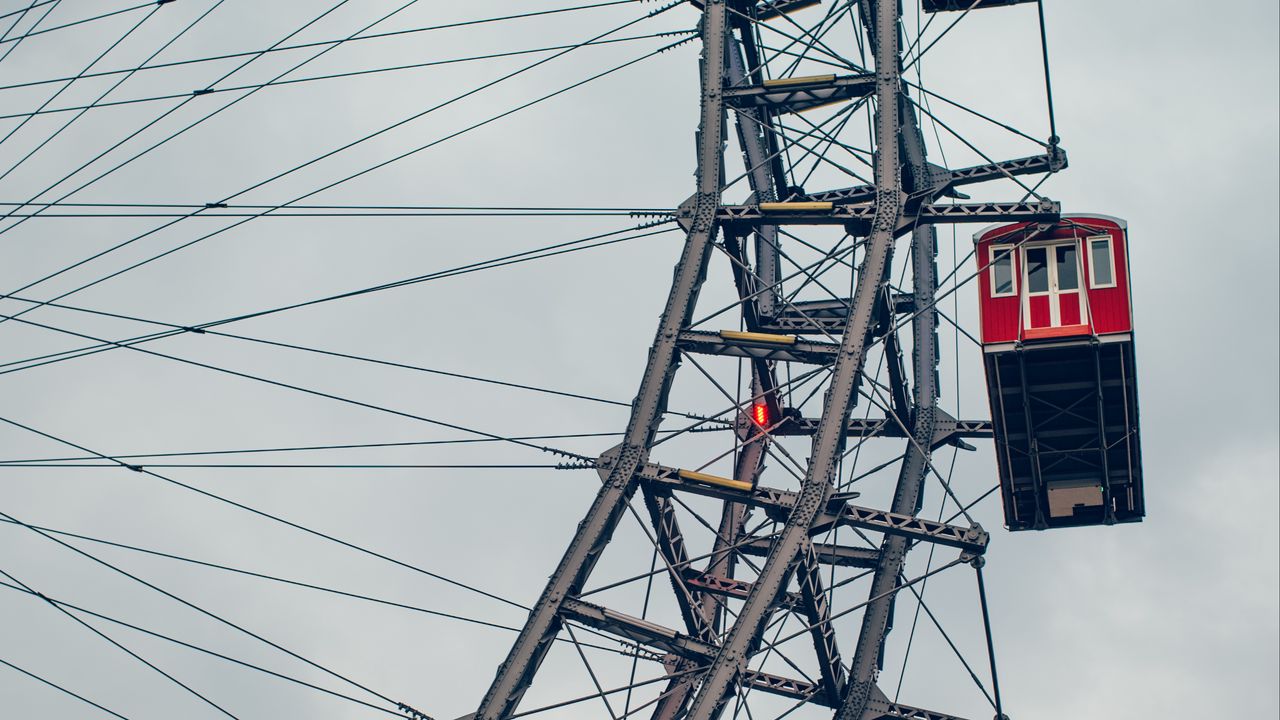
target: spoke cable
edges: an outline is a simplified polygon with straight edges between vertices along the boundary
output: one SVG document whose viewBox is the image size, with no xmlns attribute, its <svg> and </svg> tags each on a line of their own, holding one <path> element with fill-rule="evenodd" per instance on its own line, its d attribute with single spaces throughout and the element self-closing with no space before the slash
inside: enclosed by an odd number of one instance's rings
<svg viewBox="0 0 1280 720">
<path fill-rule="evenodd" d="M 615 0 L 608 2 L 603 2 L 563 8 L 536 11 L 496 17 L 363 35 L 357 34 L 347 38 L 317 41 L 291 45 L 275 44 L 265 49 L 241 52 L 140 66 L 86 74 L 83 78 L 93 78 L 133 72 L 151 70 L 244 57 L 255 57 L 271 53 L 337 45 L 375 39 L 470 26 L 561 13 L 648 1 L 644 0 Z M 0 91 L 61 82 L 72 78 L 60 77 L 5 85 L 0 85 Z"/>
<path fill-rule="evenodd" d="M 240 632 L 329 675 L 394 705 L 398 702 L 375 690 L 288 649 L 240 625 L 156 585 L 51 534 L 43 532 L 5 512 L 0 510 L 0 518 L 9 520 L 79 555 L 163 595 L 209 618 Z M 0 573 L 21 585 L 22 583 L 0 569 Z M 84 623 L 68 611 L 60 609 L 80 622 Z M 222 711 L 230 717 L 236 717 L 223 709 Z"/>
<path fill-rule="evenodd" d="M 294 202 L 303 200 L 403 159 L 550 99 L 595 80 L 629 67 L 689 41 L 691 36 L 669 44 L 592 76 L 487 118 L 320 187 L 273 208 L 187 242 L 56 296 L 51 300 L 57 300 L 101 283 L 237 227 Z M 573 51 L 571 48 L 545 58 L 407 118 L 253 185 L 220 201 L 225 202 L 382 134 L 429 113 Z M 182 221 L 185 218 L 178 218 L 148 232 L 121 243 L 14 291 L 19 292 Z M 597 40 L 678 6 L 681 2 L 672 2 L 649 13 L 590 39 Z M 34 306 L 18 313 L 24 314 L 40 307 Z M 17 225 L 0 230 L 0 234 Z"/>
<path fill-rule="evenodd" d="M 42 594 L 4 570 L 0 568 L 0 574 L 22 588 L 26 592 L 45 601 L 52 608 L 68 617 L 78 624 L 165 678 L 232 720 L 240 720 L 236 716 L 198 691 L 183 682 L 73 613 L 47 598 Z M 11 520 L 13 519 L 0 511 L 0 515 Z"/>
<path fill-rule="evenodd" d="M 596 46 L 659 38 L 692 35 L 697 31 L 668 31 L 621 38 L 596 40 L 591 42 L 567 45 L 558 45 L 401 65 L 344 72 L 299 78 L 276 80 L 260 83 L 221 87 L 200 87 L 192 91 L 148 96 L 103 102 L 99 100 L 88 104 L 42 109 L 36 111 L 0 115 L 0 120 L 79 111 L 86 112 L 91 109 L 115 107 L 230 92 L 285 86 L 308 82 L 338 79 L 454 64 L 520 56 L 583 47 Z"/>
<path fill-rule="evenodd" d="M 96 618 L 134 631 L 155 638 L 202 653 L 227 662 L 260 672 L 339 698 L 361 705 L 370 709 L 404 718 L 399 712 L 317 685 L 199 646 L 104 614 L 9 583 L 0 581 L 0 586 L 34 596 L 65 611 L 71 611 Z"/>
<path fill-rule="evenodd" d="M 125 716 L 111 710 L 81 695 L 6 660 L 0 658 L 0 663 L 12 669 L 93 707 L 121 720 L 130 720 Z M 2 585 L 9 587 L 8 583 L 0 583 Z"/>
<path fill-rule="evenodd" d="M 433 572 L 407 562 L 311 528 L 248 505 L 152 471 L 143 468 L 136 471 L 165 482 L 300 531 L 385 561 L 525 611 L 530 610 L 528 606 Z M 100 458 L 117 462 L 124 468 L 132 470 L 133 466 L 85 447 L 7 418 L 0 417 L 0 421 Z"/>
</svg>

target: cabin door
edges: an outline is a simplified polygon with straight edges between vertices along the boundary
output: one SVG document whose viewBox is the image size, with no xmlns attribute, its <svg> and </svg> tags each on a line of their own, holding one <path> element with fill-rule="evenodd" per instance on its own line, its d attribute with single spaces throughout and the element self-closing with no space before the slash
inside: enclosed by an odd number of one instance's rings
<svg viewBox="0 0 1280 720">
<path fill-rule="evenodd" d="M 1023 249 L 1023 319 L 1024 330 L 1044 330 L 1084 325 L 1083 299 L 1078 241 L 1073 241 L 1028 246 Z"/>
</svg>

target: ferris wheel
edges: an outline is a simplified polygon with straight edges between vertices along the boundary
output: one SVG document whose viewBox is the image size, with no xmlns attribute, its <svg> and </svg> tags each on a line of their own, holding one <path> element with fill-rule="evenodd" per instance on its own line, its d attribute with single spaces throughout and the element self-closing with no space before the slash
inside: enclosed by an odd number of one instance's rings
<svg viewBox="0 0 1280 720">
<path fill-rule="evenodd" d="M 1116 217 L 1067 211 L 1040 190 L 1068 162 L 1054 119 L 1044 7 L 1028 0 L 923 0 L 919 7 L 880 0 L 713 0 L 640 3 L 626 0 L 444 23 L 429 30 L 578 13 L 603 7 L 630 14 L 624 23 L 576 42 L 363 71 L 294 77 L 294 70 L 344 44 L 422 30 L 378 32 L 377 26 L 414 2 L 330 42 L 280 40 L 266 50 L 210 58 L 248 63 L 274 51 L 312 53 L 259 82 L 228 84 L 241 65 L 197 89 L 121 99 L 111 93 L 136 73 L 167 66 L 152 60 L 222 4 L 217 1 L 136 68 L 105 71 L 92 64 L 61 80 L 64 89 L 91 77 L 120 81 L 98 96 L 59 105 L 59 90 L 36 110 L 3 115 L 13 137 L 29 123 L 56 119 L 45 141 L 21 150 L 1 181 L 92 110 L 166 102 L 180 108 L 231 92 L 236 102 L 269 87 L 540 52 L 542 58 L 231 193 L 196 205 L 81 201 L 79 194 L 222 111 L 217 109 L 133 149 L 152 122 L 4 207 L 2 234 L 49 217 L 160 217 L 164 222 L 13 286 L 0 322 L 70 336 L 77 342 L 7 361 L 0 373 L 30 372 L 74 360 L 132 353 L 452 432 L 438 439 L 116 454 L 0 413 L 5 424 L 74 454 L 19 453 L 3 463 L 12 469 L 94 467 L 135 474 L 475 598 L 507 604 L 522 617 L 506 624 L 420 606 L 409 609 L 504 630 L 505 654 L 468 671 L 485 690 L 476 698 L 403 698 L 294 649 L 100 555 L 105 545 L 388 605 L 377 597 L 44 526 L 0 507 L 0 521 L 207 616 L 227 633 L 248 636 L 320 673 L 322 681 L 284 678 L 376 715 L 443 720 L 437 705 L 475 707 L 462 718 L 839 718 L 843 720 L 938 720 L 1018 717 L 1002 698 L 984 567 L 992 535 L 975 517 L 998 502 L 1008 530 L 1045 530 L 1140 521 L 1144 512 L 1126 223 Z M 609 327 L 612 336 L 641 334 L 648 346 L 633 400 L 608 400 L 574 388 L 548 387 L 238 332 L 231 325 L 661 234 L 683 237 L 656 328 Z M 594 476 L 589 504 L 571 531 L 539 594 L 521 603 L 475 575 L 444 571 L 182 477 L 183 462 L 223 455 L 350 452 L 480 442 L 553 458 L 548 465 L 506 464 Z M 686 58 L 698 52 L 694 180 L 666 208 L 318 203 L 314 197 L 660 54 Z M 188 324 L 81 305 L 72 297 L 261 218 L 623 217 L 630 226 L 362 287 L 333 290 Z M 586 433 L 498 432 L 449 416 L 449 405 L 374 401 L 295 378 L 237 370 L 220 360 L 166 351 L 160 341 L 203 336 L 621 407 L 626 422 Z M 578 80 L 276 201 L 252 205 L 243 198 L 547 62 L 586 48 L 632 43 L 657 44 L 637 59 L 590 71 Z M 1041 136 L 930 88 L 922 69 L 970 24 L 1016 12 L 1017 32 L 1033 39 L 1045 85 L 1014 90 L 1019 107 L 1036 106 Z M 232 706 L 169 673 L 98 626 L 114 618 L 62 599 L 0 564 L 5 587 L 49 606 L 176 685 L 203 710 L 238 717 Z M 178 238 L 111 271 L 46 293 L 43 288 L 191 218 L 220 218 L 218 229 Z M 40 26 L 61 0 L 36 1 L 9 14 L 8 49 L 64 26 Z M 70 329 L 42 315 L 150 324 L 146 332 L 123 335 Z M 7 659 L 7 666 L 99 711 L 127 716 Z M 344 462 L 344 469 L 498 468 L 491 465 Z M 607 158 L 581 157 L 543 173 L 609 171 Z M 550 349 L 512 341 L 502 355 L 511 365 Z M 461 320 L 477 336 L 502 335 L 503 320 Z M 551 491 L 539 491 L 531 515 L 560 503 Z M 122 39 L 174 0 L 142 5 L 145 16 Z M 2 92 L 54 84 L 43 80 L 0 86 Z M 198 646 L 255 671 L 279 672 Z M 601 274 L 627 275 L 629 269 L 608 263 Z M 582 344 L 611 342 L 591 332 Z M 479 523 L 489 508 L 469 505 Z"/>
</svg>

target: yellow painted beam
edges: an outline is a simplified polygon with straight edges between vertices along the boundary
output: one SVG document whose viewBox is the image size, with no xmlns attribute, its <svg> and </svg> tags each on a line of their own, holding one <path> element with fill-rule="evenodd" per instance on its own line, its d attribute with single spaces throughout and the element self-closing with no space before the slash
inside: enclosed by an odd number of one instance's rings
<svg viewBox="0 0 1280 720">
<path fill-rule="evenodd" d="M 830 202 L 806 201 L 808 202 L 770 202 L 760 203 L 759 207 L 762 212 L 829 212 L 834 208 L 834 204 Z"/>
<path fill-rule="evenodd" d="M 745 492 L 749 492 L 753 489 L 751 483 L 699 472 L 680 469 L 677 473 L 681 479 L 706 484 L 728 488 Z"/>
<path fill-rule="evenodd" d="M 795 345 L 797 338 L 793 335 L 789 335 L 753 332 L 726 330 L 720 330 L 718 333 L 723 340 L 733 340 L 762 343 L 785 345 Z"/>
<path fill-rule="evenodd" d="M 763 86 L 769 89 L 799 85 L 807 85 L 827 83 L 834 81 L 837 76 L 834 74 L 827 74 L 823 75 L 801 76 L 764 80 Z"/>
</svg>

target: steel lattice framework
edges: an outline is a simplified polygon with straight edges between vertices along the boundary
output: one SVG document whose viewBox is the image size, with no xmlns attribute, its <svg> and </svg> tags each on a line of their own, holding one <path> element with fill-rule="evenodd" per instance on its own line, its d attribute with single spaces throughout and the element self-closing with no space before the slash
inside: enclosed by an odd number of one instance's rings
<svg viewBox="0 0 1280 720">
<path fill-rule="evenodd" d="M 753 691 L 829 708 L 841 720 L 885 718 L 944 720 L 953 716 L 891 702 L 876 682 L 896 595 L 916 582 L 903 579 L 904 563 L 911 547 L 931 544 L 959 552 L 944 568 L 968 562 L 980 568 L 989 536 L 977 524 L 959 525 L 917 518 L 934 448 L 970 437 L 990 437 L 989 422 L 956 420 L 938 408 L 937 224 L 1053 220 L 1059 206 L 1040 197 L 1009 203 L 940 203 L 961 185 L 1061 169 L 1067 161 L 1052 139 L 1042 155 L 953 170 L 929 162 L 919 119 L 904 84 L 900 3 L 870 0 L 854 3 L 875 66 L 863 74 L 800 76 L 759 45 L 758 23 L 776 21 L 801 42 L 822 42 L 784 13 L 813 1 L 785 0 L 758 5 L 738 0 L 705 0 L 700 7 L 702 52 L 696 190 L 675 215 L 687 234 L 621 444 L 599 458 L 600 489 L 473 717 L 479 720 L 513 718 L 556 639 L 577 627 L 623 640 L 640 659 L 661 663 L 667 674 L 660 694 L 642 711 L 658 719 L 711 720 Z M 703 471 L 724 455 L 681 467 L 659 463 L 659 431 L 678 370 L 685 361 L 703 371 L 703 356 L 727 356 L 750 367 L 749 392 L 726 413 L 705 415 L 692 429 L 731 430 L 732 477 Z M 871 112 L 873 183 L 812 193 L 790 184 L 792 155 L 810 151 L 780 124 L 788 116 L 832 103 L 847 103 Z M 684 627 L 670 628 L 582 597 L 589 579 L 639 492 L 648 536 L 657 549 L 657 574 L 669 580 Z M 857 505 L 837 473 L 851 439 L 905 438 L 890 507 L 881 509 Z M 798 616 L 812 642 L 814 666 L 797 677 L 762 671 L 755 661 L 777 649 L 765 632 L 786 613 Z M 735 331 L 702 329 L 694 311 L 714 253 L 728 258 L 736 292 Z M 871 579 L 863 601 L 839 614 L 861 611 L 861 629 L 852 644 L 838 636 L 825 568 L 859 568 Z M 822 224 L 844 229 L 846 235 L 813 264 L 792 273 L 783 272 L 783 238 Z M 679 509 L 697 495 L 720 503 L 711 548 L 695 553 L 681 528 Z M 811 436 L 808 460 L 778 456 L 796 467 L 793 489 L 771 487 L 761 473 L 783 437 Z M 746 205 L 723 202 L 731 115 L 752 192 Z M 787 285 L 814 286 L 822 270 L 845 265 L 853 291 L 843 297 L 807 299 Z M 811 379 L 825 388 L 819 417 L 808 417 L 782 404 L 785 391 Z M 911 292 L 893 289 L 890 274 L 898 238 L 909 238 Z M 886 417 L 857 420 L 850 413 L 859 397 L 881 396 Z M 844 526 L 875 540 L 864 548 L 831 541 L 831 532 Z M 867 371 L 878 361 L 889 378 L 883 394 Z M 898 329 L 910 334 L 910 362 L 905 360 Z M 798 377 L 778 372 L 784 364 L 809 368 Z M 765 517 L 767 529 L 749 528 L 750 513 Z"/>
</svg>

